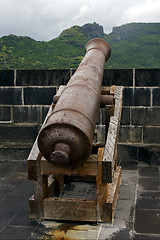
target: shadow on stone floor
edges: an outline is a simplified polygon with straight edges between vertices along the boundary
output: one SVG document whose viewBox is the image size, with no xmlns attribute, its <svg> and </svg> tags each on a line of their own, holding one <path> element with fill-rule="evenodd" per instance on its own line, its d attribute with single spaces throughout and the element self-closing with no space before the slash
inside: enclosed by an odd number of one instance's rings
<svg viewBox="0 0 160 240">
<path fill-rule="evenodd" d="M 122 176 L 120 189 L 115 214 L 115 218 L 113 224 L 103 223 L 99 224 L 67 222 L 47 221 L 31 221 L 29 218 L 29 207 L 28 200 L 33 193 L 33 183 L 27 180 L 26 162 L 24 160 L 10 161 L 1 160 L 0 163 L 0 220 L 0 239 L 80 239 L 87 239 L 126 240 L 124 239 L 141 240 L 145 239 L 152 240 L 160 239 L 160 189 L 159 166 L 151 166 L 146 163 L 131 159 L 129 160 L 125 159 L 119 163 L 122 165 Z"/>
</svg>

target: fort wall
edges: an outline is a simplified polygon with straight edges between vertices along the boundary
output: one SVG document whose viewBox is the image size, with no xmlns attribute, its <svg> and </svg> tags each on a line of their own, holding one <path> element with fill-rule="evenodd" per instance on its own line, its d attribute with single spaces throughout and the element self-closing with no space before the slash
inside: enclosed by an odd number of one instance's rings
<svg viewBox="0 0 160 240">
<path fill-rule="evenodd" d="M 73 74 L 75 70 L 69 69 L 63 70 L 0 70 L 0 143 L 1 147 L 5 147 L 11 145 L 31 147 L 38 133 L 40 127 L 52 102 L 53 96 L 60 85 L 65 85 Z M 119 139 L 119 147 L 123 155 L 126 150 L 126 146 L 129 155 L 134 155 L 139 158 L 144 158 L 146 149 L 155 153 L 160 152 L 160 69 L 107 69 L 104 71 L 103 86 L 119 85 L 124 87 L 123 96 L 123 107 L 122 111 L 120 132 Z M 154 154 L 154 157 L 153 161 L 156 161 L 157 155 Z"/>
</svg>

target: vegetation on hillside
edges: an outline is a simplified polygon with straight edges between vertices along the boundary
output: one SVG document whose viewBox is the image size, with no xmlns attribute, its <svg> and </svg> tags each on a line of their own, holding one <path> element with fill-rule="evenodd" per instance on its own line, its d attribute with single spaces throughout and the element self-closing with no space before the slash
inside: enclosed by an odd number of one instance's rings
<svg viewBox="0 0 160 240">
<path fill-rule="evenodd" d="M 88 40 L 95 37 L 104 38 L 110 44 L 112 51 L 111 57 L 107 62 L 105 66 L 107 68 L 160 68 L 160 23 L 136 23 L 126 24 L 119 27 L 114 27 L 112 33 L 108 34 L 108 35 L 103 32 L 103 27 L 95 23 L 91 24 L 86 24 L 81 27 L 77 25 L 65 30 L 56 38 L 47 42 L 34 40 L 28 37 L 24 37 L 11 35 L 0 38 L 0 69 L 56 69 L 77 68 L 84 55 L 85 51 L 84 47 Z"/>
</svg>

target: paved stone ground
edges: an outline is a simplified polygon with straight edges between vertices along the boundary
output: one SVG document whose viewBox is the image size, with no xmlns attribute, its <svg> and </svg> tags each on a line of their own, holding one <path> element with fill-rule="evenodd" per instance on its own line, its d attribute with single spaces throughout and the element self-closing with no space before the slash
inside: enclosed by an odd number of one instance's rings
<svg viewBox="0 0 160 240">
<path fill-rule="evenodd" d="M 45 221 L 41 222 L 29 220 L 28 214 L 29 210 L 28 199 L 33 193 L 33 182 L 28 182 L 27 177 L 26 164 L 25 159 L 28 152 L 19 150 L 19 152 L 12 151 L 5 157 L 1 152 L 0 165 L 0 239 L 24 239 L 28 240 L 41 239 L 71 239 L 88 239 L 125 240 L 133 239 L 131 240 L 156 240 L 160 239 L 160 167 L 156 166 L 150 166 L 145 163 L 130 159 L 123 159 L 120 164 L 122 167 L 122 180 L 116 209 L 114 222 L 110 224 L 105 223 L 101 224 L 82 223 L 72 222 L 65 222 Z"/>
</svg>

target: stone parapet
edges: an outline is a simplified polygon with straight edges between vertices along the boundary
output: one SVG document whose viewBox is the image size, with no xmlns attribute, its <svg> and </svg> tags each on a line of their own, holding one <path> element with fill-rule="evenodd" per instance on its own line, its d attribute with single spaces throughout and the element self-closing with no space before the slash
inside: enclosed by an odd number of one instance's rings
<svg viewBox="0 0 160 240">
<path fill-rule="evenodd" d="M 130 144 L 135 146 L 144 145 L 158 146 L 160 142 L 160 100 L 160 69 L 107 69 L 104 71 L 103 86 L 120 85 L 124 87 L 123 96 L 123 106 L 121 120 L 121 124 L 119 140 L 119 144 Z M 45 117 L 51 103 L 53 95 L 55 94 L 60 84 L 61 85 L 66 85 L 68 81 L 75 71 L 74 69 L 67 69 L 65 70 L 0 70 L 0 120 L 1 124 L 10 124 L 10 126 L 16 124 L 38 124 L 37 133 Z M 104 122 L 105 117 L 103 111 L 102 111 L 98 118 L 97 123 Z"/>
</svg>

